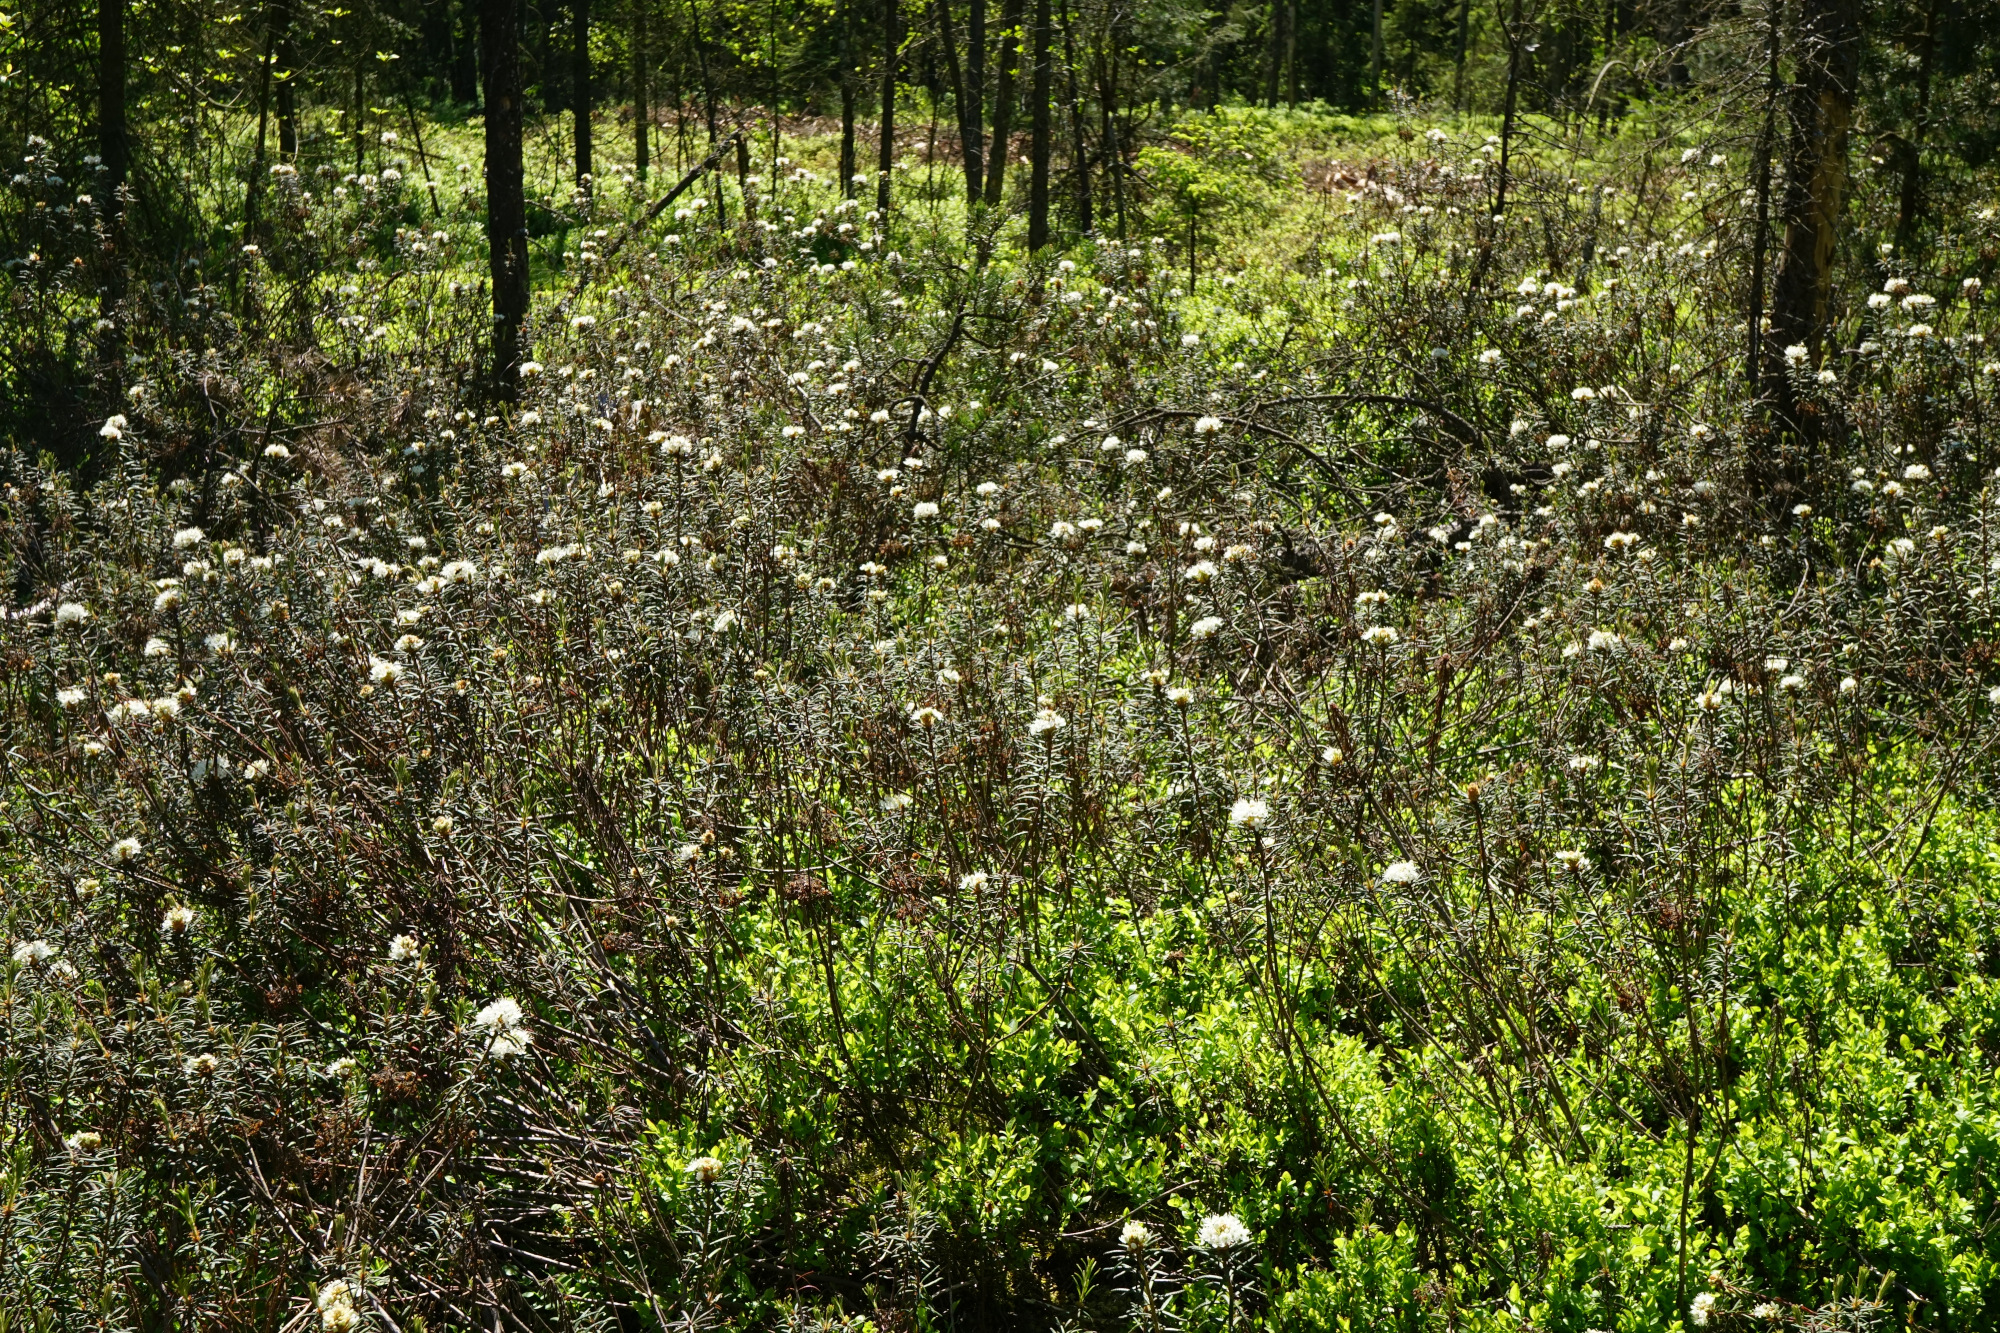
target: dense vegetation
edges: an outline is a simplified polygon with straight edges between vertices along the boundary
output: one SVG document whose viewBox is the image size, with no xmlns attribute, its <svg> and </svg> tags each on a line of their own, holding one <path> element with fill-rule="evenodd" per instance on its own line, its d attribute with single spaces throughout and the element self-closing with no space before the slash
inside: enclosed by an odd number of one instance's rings
<svg viewBox="0 0 2000 1333">
<path fill-rule="evenodd" d="M 591 76 L 510 0 L 430 13 L 104 4 L 10 16 L 0 117 L 22 151 L 0 206 L 8 284 L 0 345 L 0 1025 L 0 1329 L 1546 1330 L 1992 1328 L 2000 1317 L 2000 820 L 1991 803 L 2000 730 L 2000 359 L 1988 290 L 2000 266 L 2000 181 L 1986 165 L 1993 16 L 1940 3 L 1924 19 L 1824 0 L 1762 10 L 1387 10 L 1383 109 L 1293 52 L 1348 10 L 1040 10 L 1040 61 L 976 8 L 562 12 L 624 84 Z M 999 83 L 1027 147 L 1014 176 L 971 168 L 1000 112 Z M 1277 71 L 1357 113 L 1282 108 Z M 1449 106 L 1450 15 L 1473 70 Z M 630 163 L 589 155 L 641 124 Z M 845 119 L 810 120 L 830 78 Z"/>
</svg>

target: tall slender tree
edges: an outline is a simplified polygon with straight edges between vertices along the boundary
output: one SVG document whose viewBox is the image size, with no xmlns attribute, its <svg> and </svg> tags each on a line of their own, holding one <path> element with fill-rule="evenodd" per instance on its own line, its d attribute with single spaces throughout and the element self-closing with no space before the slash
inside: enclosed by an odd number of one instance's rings
<svg viewBox="0 0 2000 1333">
<path fill-rule="evenodd" d="M 1379 106 L 1381 101 L 1384 54 L 1383 29 L 1383 0 L 1373 0 L 1371 23 L 1371 78 L 1370 97 L 1371 105 Z"/>
<path fill-rule="evenodd" d="M 854 177 L 858 169 L 855 133 L 857 108 L 853 63 L 853 0 L 842 0 L 839 15 L 839 89 L 841 104 L 840 175 L 843 198 L 853 199 L 855 191 Z"/>
<path fill-rule="evenodd" d="M 977 139 L 979 132 L 969 114 L 970 104 L 967 81 L 960 58 L 958 41 L 949 0 L 932 0 L 940 46 L 945 57 L 953 94 L 961 148 L 960 155 L 965 180 L 966 198 L 969 209 L 979 201 L 982 186 Z"/>
<path fill-rule="evenodd" d="M 574 171 L 577 188 L 589 191 L 593 176 L 592 112 L 593 98 L 592 78 L 593 72 L 589 46 L 592 20 L 590 0 L 571 0 L 571 89 L 573 120 Z"/>
<path fill-rule="evenodd" d="M 523 163 L 523 117 L 520 50 L 520 0 L 481 0 L 480 17 L 485 113 L 485 174 L 490 275 L 493 286 L 493 333 L 490 386 L 497 397 L 510 400 L 517 396 L 530 294 Z"/>
<path fill-rule="evenodd" d="M 1050 0 L 1035 0 L 1032 89 L 1028 244 L 1031 251 L 1043 248 L 1049 242 L 1049 178 L 1052 134 L 1051 111 L 1051 67 L 1052 25 Z"/>
<path fill-rule="evenodd" d="M 886 217 L 891 205 L 891 173 L 893 168 L 896 100 L 901 41 L 899 0 L 883 0 L 883 65 L 879 128 L 877 207 Z"/>
<path fill-rule="evenodd" d="M 972 201 L 983 198 L 985 146 L 983 140 L 985 130 L 984 107 L 985 102 L 987 25 L 986 0 L 968 0 L 966 91 L 969 104 L 961 118 L 969 127 L 967 172 L 974 184 Z"/>
<path fill-rule="evenodd" d="M 126 105 L 127 57 L 125 38 L 127 0 L 100 0 L 98 12 L 98 144 L 113 208 L 117 208 L 116 191 L 126 183 L 129 167 L 129 136 Z"/>
<path fill-rule="evenodd" d="M 1790 131 L 1782 206 L 1784 234 L 1773 283 L 1771 311 L 1773 341 L 1779 346 L 1802 344 L 1816 351 L 1827 325 L 1839 220 L 1846 199 L 1848 143 L 1860 65 L 1860 0 L 1802 0 L 1795 42 L 1796 68 L 1789 100 Z"/>
<path fill-rule="evenodd" d="M 279 155 L 283 160 L 290 161 L 296 157 L 298 150 L 297 85 L 299 60 L 295 39 L 292 0 L 278 0 L 274 20 L 277 31 L 277 58 L 274 73 Z"/>
<path fill-rule="evenodd" d="M 649 99 L 650 69 L 649 26 L 649 0 L 632 0 L 631 43 L 635 173 L 642 183 L 646 180 L 649 172 L 651 155 L 652 112 Z"/>
<path fill-rule="evenodd" d="M 1916 105 L 1908 136 L 1899 146 L 1901 180 L 1896 233 L 1899 250 L 1909 245 L 1922 210 L 1923 183 L 1922 152 L 1929 125 L 1937 24 L 1939 18 L 1937 0 L 1930 0 L 1924 11 L 1923 26 L 1917 40 Z"/>
<path fill-rule="evenodd" d="M 1462 111 L 1464 107 L 1464 76 L 1469 44 L 1469 19 L 1472 0 L 1460 0 L 1458 16 L 1452 104 L 1454 110 Z M 1615 15 L 1616 5 L 1615 1 L 1607 6 Z"/>
<path fill-rule="evenodd" d="M 985 201 L 990 208 L 999 206 L 1004 196 L 1004 179 L 1010 150 L 1019 44 L 1018 40 L 1023 16 L 1024 0 L 1005 0 L 1002 17 L 1002 31 L 997 65 L 991 146 L 987 159 Z"/>
<path fill-rule="evenodd" d="M 256 128 L 254 152 L 247 183 L 241 239 L 248 245 L 257 231 L 260 196 L 265 177 L 273 65 L 275 61 L 278 37 L 277 18 L 272 6 L 266 6 L 265 48 L 260 61 L 256 105 Z"/>
<path fill-rule="evenodd" d="M 1063 35 L 1067 101 L 1072 134 L 1071 157 L 1078 193 L 1078 225 L 1080 232 L 1087 236 L 1094 232 L 1090 165 L 1086 153 L 1081 100 L 1076 72 L 1077 57 L 1068 0 L 1064 0 L 1060 17 Z"/>
</svg>

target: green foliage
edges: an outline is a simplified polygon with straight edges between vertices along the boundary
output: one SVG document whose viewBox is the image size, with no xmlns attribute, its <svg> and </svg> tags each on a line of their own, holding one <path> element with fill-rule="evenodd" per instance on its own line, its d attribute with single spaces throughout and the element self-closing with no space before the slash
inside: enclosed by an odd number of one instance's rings
<svg viewBox="0 0 2000 1333">
<path fill-rule="evenodd" d="M 80 433 L 89 466 L 9 449 L 0 512 L 12 590 L 0 628 L 0 924 L 0 1308 L 31 1326 L 660 1328 L 1547 1329 L 1990 1327 L 1995 1311 L 2000 819 L 1993 814 L 1991 317 L 1971 278 L 2000 236 L 1976 214 L 1942 232 L 1922 268 L 1847 273 L 1830 376 L 1796 365 L 1791 388 L 1842 428 L 1782 508 L 1750 484 L 1775 428 L 1737 379 L 1743 166 L 1521 154 L 1507 223 L 1492 224 L 1484 122 L 1406 143 L 1392 123 L 1233 111 L 1184 117 L 1144 154 L 1160 234 L 1027 256 L 1009 219 L 985 256 L 899 172 L 886 218 L 830 188 L 831 142 L 799 140 L 788 171 L 706 183 L 645 227 L 646 189 L 620 171 L 571 198 L 545 158 L 532 365 L 513 404 L 482 397 L 481 199 L 441 170 L 437 206 L 398 142 L 368 171 L 270 175 L 258 246 L 108 302 L 93 284 L 111 218 L 32 181 L 8 207 L 47 247 L 13 267 L 9 346 L 57 350 L 104 314 L 121 336 L 72 353 L 118 392 Z M 1183 206 L 1221 280 L 1181 292 Z M 1376 170 L 1308 191 L 1300 177 L 1349 149 Z M 1889 276 L 1936 295 L 1935 306 L 1867 304 Z M 429 127 L 435 151 L 469 157 L 467 132 Z"/>
</svg>

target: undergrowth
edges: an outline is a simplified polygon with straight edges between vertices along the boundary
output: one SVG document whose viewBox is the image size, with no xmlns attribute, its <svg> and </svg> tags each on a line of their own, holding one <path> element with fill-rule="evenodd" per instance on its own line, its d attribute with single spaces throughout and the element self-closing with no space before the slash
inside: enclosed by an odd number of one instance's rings
<svg viewBox="0 0 2000 1333">
<path fill-rule="evenodd" d="M 1231 130 L 1197 117 L 1131 202 L 1128 231 L 1032 258 L 916 198 L 881 218 L 805 167 L 691 191 L 649 231 L 609 185 L 544 260 L 518 404 L 483 399 L 477 202 L 404 169 L 278 173 L 268 183 L 277 241 L 93 300 L 104 216 L 66 187 L 38 251 L 13 263 L 8 330 L 23 348 L 91 336 L 120 403 L 66 459 L 13 450 L 0 515 L 15 592 L 0 629 L 5 661 L 0 1296 L 11 1327 L 1533 1329 L 1989 1327 L 1998 1301 L 1993 1063 L 2000 1039 L 1993 775 L 1994 353 L 1980 294 L 2000 228 L 1971 211 L 1922 258 L 1877 253 L 1844 303 L 1838 350 L 1789 372 L 1826 427 L 1775 493 L 1762 462 L 1778 441 L 1741 385 L 1742 163 L 1723 142 L 1519 163 L 1507 220 L 1493 223 L 1484 125 L 1318 144 L 1248 114 Z"/>
</svg>

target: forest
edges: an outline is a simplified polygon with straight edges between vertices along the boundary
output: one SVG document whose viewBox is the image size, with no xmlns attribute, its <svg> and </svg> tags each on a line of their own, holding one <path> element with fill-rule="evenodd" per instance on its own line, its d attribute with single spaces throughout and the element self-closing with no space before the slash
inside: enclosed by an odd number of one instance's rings
<svg viewBox="0 0 2000 1333">
<path fill-rule="evenodd" d="M 271 1333 L 1237 1333 L 1972 1333 L 2000 1323 L 2000 8 L 1973 0 L 845 0 L 0 0 L 0 1061 L 0 1332 L 267 1330 Z"/>
</svg>

